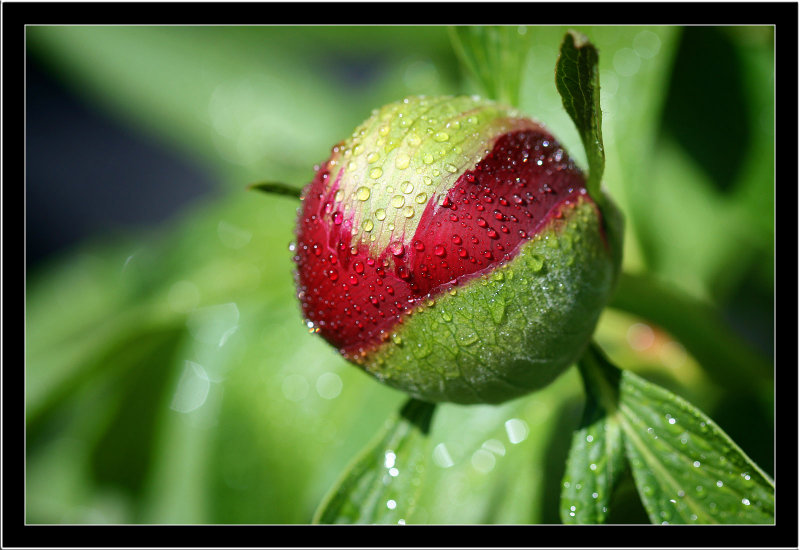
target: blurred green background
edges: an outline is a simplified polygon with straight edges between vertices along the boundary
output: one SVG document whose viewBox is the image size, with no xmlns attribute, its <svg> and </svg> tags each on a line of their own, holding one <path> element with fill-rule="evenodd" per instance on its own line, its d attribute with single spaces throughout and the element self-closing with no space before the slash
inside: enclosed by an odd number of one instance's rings
<svg viewBox="0 0 800 550">
<path fill-rule="evenodd" d="M 247 184 L 268 179 L 301 186 L 311 180 L 315 166 L 376 107 L 411 94 L 458 94 L 478 91 L 458 65 L 445 27 L 257 27 L 86 27 L 26 27 L 28 71 L 39 79 L 27 95 L 26 452 L 26 521 L 34 523 L 305 523 L 340 472 L 406 398 L 345 363 L 322 339 L 307 333 L 295 300 L 290 249 L 297 203 L 244 190 Z M 728 373 L 706 357 L 725 347 L 721 334 L 747 348 L 765 365 L 772 365 L 774 330 L 774 39 L 772 27 L 625 27 L 578 27 L 599 49 L 606 165 L 605 184 L 626 214 L 625 272 L 619 296 L 603 316 L 596 337 L 612 359 L 687 398 L 715 419 L 766 472 L 773 474 L 773 395 L 770 374 L 743 366 Z M 440 406 L 432 426 L 433 449 L 420 503 L 408 523 L 558 523 L 558 497 L 571 432 L 579 421 L 583 397 L 579 374 L 572 368 L 548 388 L 500 406 Z M 586 162 L 577 132 L 561 106 L 552 73 L 565 27 L 520 27 L 531 43 L 521 91 L 521 108 L 548 126 L 583 167 Z M 612 522 L 647 522 L 629 473 L 615 494 Z M 675 312 L 676 296 L 721 323 L 711 332 L 675 339 L 691 309 Z M 108 153 L 115 132 L 132 145 Z M 69 98 L 46 110 L 53 93 Z"/>
</svg>

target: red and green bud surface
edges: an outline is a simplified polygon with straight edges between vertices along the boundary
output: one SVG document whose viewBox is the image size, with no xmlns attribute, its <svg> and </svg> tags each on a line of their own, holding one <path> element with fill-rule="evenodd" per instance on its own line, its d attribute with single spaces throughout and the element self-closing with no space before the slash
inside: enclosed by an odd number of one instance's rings
<svg viewBox="0 0 800 550">
<path fill-rule="evenodd" d="M 316 169 L 314 180 L 304 189 L 298 217 L 295 254 L 297 295 L 309 330 L 319 334 L 345 357 L 385 383 L 422 400 L 467 403 L 497 403 L 528 393 L 549 383 L 581 355 L 614 288 L 621 257 L 621 218 L 610 200 L 594 201 L 586 191 L 584 176 L 553 136 L 541 125 L 511 108 L 478 97 L 411 97 L 374 111 L 346 140 L 333 147 L 330 158 Z"/>
</svg>

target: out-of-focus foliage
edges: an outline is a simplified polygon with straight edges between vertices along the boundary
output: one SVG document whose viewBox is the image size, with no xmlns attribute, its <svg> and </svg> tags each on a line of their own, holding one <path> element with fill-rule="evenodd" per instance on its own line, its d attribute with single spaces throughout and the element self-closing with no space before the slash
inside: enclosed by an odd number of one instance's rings
<svg viewBox="0 0 800 550">
<path fill-rule="evenodd" d="M 223 183 L 219 196 L 150 232 L 89 242 L 26 276 L 26 518 L 29 523 L 306 523 L 341 471 L 405 400 L 405 395 L 381 385 L 349 365 L 303 325 L 294 295 L 290 244 L 297 205 L 290 199 L 245 192 L 245 184 L 266 179 L 304 185 L 330 150 L 376 107 L 409 94 L 472 93 L 476 86 L 460 74 L 445 27 L 28 27 L 27 50 L 83 98 L 177 150 L 188 151 Z M 749 330 L 740 339 L 772 342 L 774 238 L 773 38 L 770 28 L 578 27 L 598 48 L 606 162 L 604 183 L 627 217 L 625 271 L 654 278 Z M 584 396 L 574 368 L 543 390 L 500 406 L 440 406 L 431 427 L 432 453 L 418 508 L 406 522 L 459 523 L 559 522 L 558 498 L 571 432 L 578 424 Z M 721 384 L 666 331 L 628 309 L 605 312 L 596 338 L 615 362 L 673 390 L 704 410 L 768 473 L 772 473 L 772 399 L 762 385 Z M 583 167 L 587 166 L 580 139 L 557 94 L 552 72 L 565 27 L 527 27 L 530 43 L 519 106 L 548 126 Z M 613 500 L 611 522 L 647 522 L 628 472 Z M 655 294 L 645 310 L 658 310 L 660 296 Z"/>
</svg>

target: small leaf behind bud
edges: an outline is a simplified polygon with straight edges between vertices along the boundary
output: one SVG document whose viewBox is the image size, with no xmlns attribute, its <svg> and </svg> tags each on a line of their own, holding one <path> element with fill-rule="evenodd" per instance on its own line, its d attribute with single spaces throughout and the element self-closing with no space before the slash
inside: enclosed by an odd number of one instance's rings
<svg viewBox="0 0 800 550">
<path fill-rule="evenodd" d="M 598 68 L 598 53 L 588 38 L 574 31 L 570 31 L 564 36 L 555 70 L 556 87 L 562 98 L 563 105 L 579 131 L 586 153 L 589 165 L 589 174 L 587 180 L 587 190 L 593 199 L 602 204 L 600 185 L 604 169 L 605 160 L 601 126 L 600 90 Z"/>
</svg>

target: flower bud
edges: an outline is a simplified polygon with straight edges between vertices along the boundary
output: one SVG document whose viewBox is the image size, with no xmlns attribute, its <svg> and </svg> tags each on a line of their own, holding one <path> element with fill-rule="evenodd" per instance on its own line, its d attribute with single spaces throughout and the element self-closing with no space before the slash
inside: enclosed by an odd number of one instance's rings
<svg viewBox="0 0 800 550">
<path fill-rule="evenodd" d="M 466 403 L 499 403 L 545 386 L 577 359 L 588 342 L 616 281 L 621 255 L 621 219 L 609 199 L 603 199 L 603 209 L 587 194 L 584 176 L 553 137 L 540 124 L 503 105 L 473 97 L 410 97 L 377 110 L 344 141 L 335 146 L 328 161 L 318 167 L 313 181 L 304 189 L 297 227 L 295 278 L 302 310 L 310 331 L 318 333 L 344 356 L 380 380 L 421 400 Z"/>
</svg>

